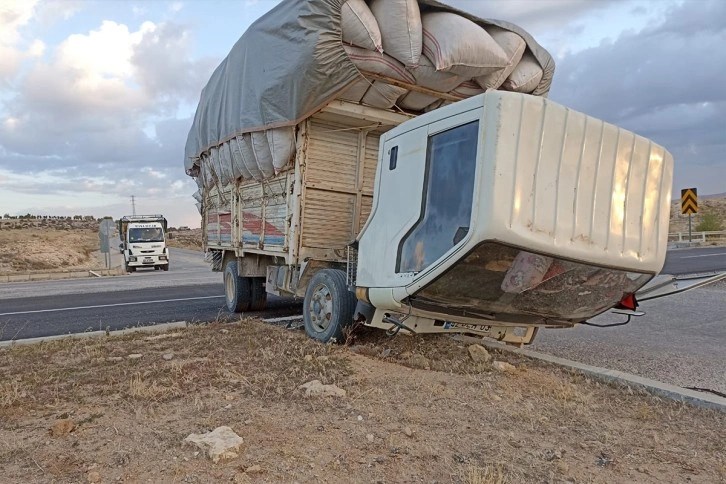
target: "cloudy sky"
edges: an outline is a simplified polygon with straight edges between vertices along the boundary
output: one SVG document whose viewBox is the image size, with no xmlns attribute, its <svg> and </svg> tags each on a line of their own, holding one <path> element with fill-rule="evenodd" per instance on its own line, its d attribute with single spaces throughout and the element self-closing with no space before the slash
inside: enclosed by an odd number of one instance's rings
<svg viewBox="0 0 726 484">
<path fill-rule="evenodd" d="M 212 0 L 0 0 L 0 213 L 115 216 L 131 213 L 131 195 L 135 196 L 137 213 L 165 213 L 173 225 L 199 226 L 199 216 L 191 196 L 197 187 L 183 170 L 183 148 L 199 94 L 209 75 L 247 27 L 275 5 L 276 1 Z M 528 30 L 557 60 L 551 99 L 654 139 L 672 152 L 676 160 L 675 190 L 694 186 L 701 194 L 726 193 L 726 20 L 726 1 L 718 0 L 448 0 L 450 4 L 482 17 L 509 20 Z"/>
</svg>

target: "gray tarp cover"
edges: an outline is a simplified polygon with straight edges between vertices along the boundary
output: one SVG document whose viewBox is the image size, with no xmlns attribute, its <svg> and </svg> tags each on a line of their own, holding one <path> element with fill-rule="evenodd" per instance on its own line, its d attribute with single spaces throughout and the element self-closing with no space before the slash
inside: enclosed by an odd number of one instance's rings
<svg viewBox="0 0 726 484">
<path fill-rule="evenodd" d="M 334 99 L 361 75 L 342 47 L 341 8 L 346 0 L 284 0 L 269 12 L 254 22 L 236 43 L 229 54 L 216 69 L 203 89 L 185 149 L 185 169 L 190 176 L 201 153 L 240 134 L 269 128 L 294 125 L 313 114 Z M 496 25 L 519 34 L 524 39 L 543 69 L 544 75 L 533 95 L 543 95 L 548 92 L 555 69 L 554 59 L 527 32 L 517 26 L 505 21 L 481 19 L 441 3 L 430 0 L 418 0 L 422 13 L 434 9 L 457 13 L 483 26 Z"/>
</svg>

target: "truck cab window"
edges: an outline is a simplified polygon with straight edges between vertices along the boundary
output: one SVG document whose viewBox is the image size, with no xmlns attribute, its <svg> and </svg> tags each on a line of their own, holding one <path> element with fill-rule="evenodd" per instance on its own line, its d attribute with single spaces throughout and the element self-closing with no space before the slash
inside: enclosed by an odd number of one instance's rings
<svg viewBox="0 0 726 484">
<path fill-rule="evenodd" d="M 129 230 L 129 242 L 160 242 L 164 241 L 162 229 L 158 228 L 133 228 Z"/>
<path fill-rule="evenodd" d="M 445 253 L 460 242 L 468 231 L 471 218 L 479 122 L 475 121 L 430 136 L 428 141 L 423 203 L 419 220 L 402 240 L 399 249 L 397 272 L 420 272 L 436 261 Z"/>
</svg>

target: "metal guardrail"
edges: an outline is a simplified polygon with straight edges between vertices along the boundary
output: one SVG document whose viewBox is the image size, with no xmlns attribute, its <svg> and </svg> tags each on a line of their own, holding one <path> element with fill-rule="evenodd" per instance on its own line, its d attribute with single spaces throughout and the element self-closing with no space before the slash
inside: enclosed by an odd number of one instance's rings
<svg viewBox="0 0 726 484">
<path fill-rule="evenodd" d="M 689 232 L 683 232 L 669 233 L 668 238 L 669 242 L 699 242 L 704 243 L 712 241 L 726 241 L 726 231 L 702 231 L 700 232 L 692 231 L 690 241 L 689 238 Z"/>
</svg>

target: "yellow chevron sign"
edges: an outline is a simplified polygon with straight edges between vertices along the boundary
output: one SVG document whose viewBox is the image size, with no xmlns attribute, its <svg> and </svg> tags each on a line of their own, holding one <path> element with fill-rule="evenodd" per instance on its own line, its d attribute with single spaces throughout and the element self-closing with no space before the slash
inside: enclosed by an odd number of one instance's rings
<svg viewBox="0 0 726 484">
<path fill-rule="evenodd" d="M 681 189 L 681 204 L 682 214 L 694 214 L 698 212 L 697 188 L 689 188 L 687 189 Z"/>
</svg>

